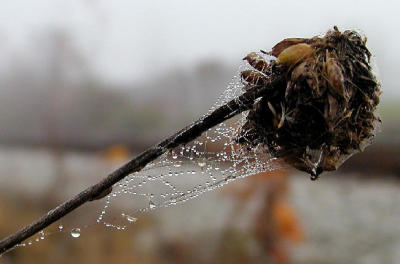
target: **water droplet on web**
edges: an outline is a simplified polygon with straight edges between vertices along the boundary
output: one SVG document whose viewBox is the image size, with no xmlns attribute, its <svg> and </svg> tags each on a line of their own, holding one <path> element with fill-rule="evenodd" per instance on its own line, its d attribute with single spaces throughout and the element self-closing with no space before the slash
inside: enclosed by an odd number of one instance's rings
<svg viewBox="0 0 400 264">
<path fill-rule="evenodd" d="M 149 202 L 149 208 L 151 209 L 155 209 L 157 207 L 155 203 L 151 200 Z"/>
<path fill-rule="evenodd" d="M 179 157 L 177 155 L 173 155 L 172 157 L 173 159 L 177 159 Z"/>
<path fill-rule="evenodd" d="M 130 223 L 135 223 L 138 219 L 138 218 L 128 215 L 125 216 L 127 221 Z"/>
<path fill-rule="evenodd" d="M 77 238 L 80 237 L 81 233 L 79 232 L 81 232 L 80 228 L 73 228 L 71 231 L 71 235 L 73 238 Z"/>
<path fill-rule="evenodd" d="M 61 223 L 58 227 L 58 230 L 61 231 L 62 231 L 64 227 L 63 226 Z"/>
<path fill-rule="evenodd" d="M 198 165 L 200 168 L 200 169 L 204 169 L 205 165 L 206 167 L 206 162 L 204 161 L 200 161 L 199 160 Z"/>
<path fill-rule="evenodd" d="M 44 240 L 45 236 L 45 232 L 43 230 L 39 232 L 39 236 L 40 236 L 37 240 L 37 242 L 40 238 L 40 240 Z"/>
</svg>

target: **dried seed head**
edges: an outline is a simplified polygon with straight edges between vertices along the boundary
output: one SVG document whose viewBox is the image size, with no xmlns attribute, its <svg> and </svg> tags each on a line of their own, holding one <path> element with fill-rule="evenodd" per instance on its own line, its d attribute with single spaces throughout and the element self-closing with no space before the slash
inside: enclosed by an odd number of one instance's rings
<svg viewBox="0 0 400 264">
<path fill-rule="evenodd" d="M 275 56 L 277 60 L 272 60 L 269 64 L 256 53 L 251 53 L 245 58 L 254 69 L 242 72 L 242 77 L 248 89 L 254 86 L 264 85 L 274 78 L 280 78 L 284 80 L 277 85 L 274 91 L 258 100 L 249 112 L 247 119 L 237 136 L 237 141 L 245 145 L 265 147 L 272 155 L 283 158 L 288 164 L 313 175 L 312 179 L 316 178 L 321 172 L 335 170 L 351 155 L 358 152 L 371 143 L 375 135 L 375 129 L 380 120 L 375 114 L 381 92 L 377 81 L 371 70 L 369 60 L 371 55 L 365 45 L 366 41 L 357 32 L 348 30 L 341 33 L 335 26 L 334 30 L 329 30 L 324 37 L 286 39 L 275 45 L 269 54 Z"/>
</svg>

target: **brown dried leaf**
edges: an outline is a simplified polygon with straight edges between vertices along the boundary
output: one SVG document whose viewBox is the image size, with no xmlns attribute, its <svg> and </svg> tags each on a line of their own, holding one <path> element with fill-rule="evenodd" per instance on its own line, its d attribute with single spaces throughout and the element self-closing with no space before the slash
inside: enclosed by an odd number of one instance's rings
<svg viewBox="0 0 400 264">
<path fill-rule="evenodd" d="M 259 71 L 265 73 L 268 71 L 269 67 L 268 63 L 264 60 L 264 58 L 255 52 L 251 52 L 253 53 L 249 53 L 244 59 L 245 60 L 247 60 L 250 65 Z"/>
<path fill-rule="evenodd" d="M 343 98 L 346 102 L 349 100 L 349 96 L 345 88 L 344 79 L 342 68 L 337 61 L 337 60 L 334 55 L 328 52 L 328 49 L 326 52 L 326 58 L 325 71 L 327 80 L 329 84 L 329 88 L 336 94 L 337 94 Z"/>
<path fill-rule="evenodd" d="M 277 59 L 277 62 L 282 65 L 289 66 L 291 66 L 308 57 L 311 56 L 314 50 L 310 45 L 304 43 L 300 43 L 300 44 L 293 45 L 287 48 L 281 52 Z"/>
<path fill-rule="evenodd" d="M 289 38 L 285 39 L 280 42 L 273 47 L 271 52 L 269 53 L 272 55 L 276 57 L 278 57 L 282 51 L 291 46 L 294 45 L 301 43 L 306 43 L 308 39 L 304 38 Z"/>
</svg>

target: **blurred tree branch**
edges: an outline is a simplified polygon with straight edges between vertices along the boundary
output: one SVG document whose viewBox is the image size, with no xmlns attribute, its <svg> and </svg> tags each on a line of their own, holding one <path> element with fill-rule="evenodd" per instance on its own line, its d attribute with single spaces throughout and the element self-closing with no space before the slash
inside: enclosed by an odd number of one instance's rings
<svg viewBox="0 0 400 264">
<path fill-rule="evenodd" d="M 224 104 L 208 115 L 203 117 L 156 145 L 148 149 L 141 154 L 113 172 L 98 183 L 89 187 L 69 200 L 61 204 L 44 215 L 42 217 L 0 241 L 0 255 L 11 249 L 21 242 L 50 225 L 88 201 L 99 199 L 103 197 L 109 193 L 113 185 L 132 173 L 140 171 L 144 167 L 167 151 L 183 144 L 186 144 L 193 140 L 209 129 L 238 114 L 251 108 L 255 100 L 262 96 L 268 96 L 282 79 L 278 78 L 270 81 L 269 84 L 261 87 L 257 86 L 250 89 L 240 96 Z"/>
</svg>

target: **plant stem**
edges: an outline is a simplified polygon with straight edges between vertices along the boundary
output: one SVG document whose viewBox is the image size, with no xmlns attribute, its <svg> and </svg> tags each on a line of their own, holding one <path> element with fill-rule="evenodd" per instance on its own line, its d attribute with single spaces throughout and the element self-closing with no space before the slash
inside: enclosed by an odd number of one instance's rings
<svg viewBox="0 0 400 264">
<path fill-rule="evenodd" d="M 139 171 L 151 162 L 167 151 L 183 144 L 186 144 L 193 140 L 209 129 L 238 114 L 251 108 L 255 100 L 262 96 L 268 96 L 268 93 L 273 92 L 276 84 L 282 80 L 278 78 L 262 86 L 254 86 L 242 95 L 221 106 L 208 115 L 198 120 L 156 145 L 148 149 L 110 174 L 105 178 L 96 184 L 92 185 L 69 200 L 59 205 L 35 221 L 0 241 L 0 255 L 16 246 L 18 244 L 35 234 L 74 210 L 83 204 L 89 201 L 101 198 L 113 185 L 132 173 Z"/>
</svg>

